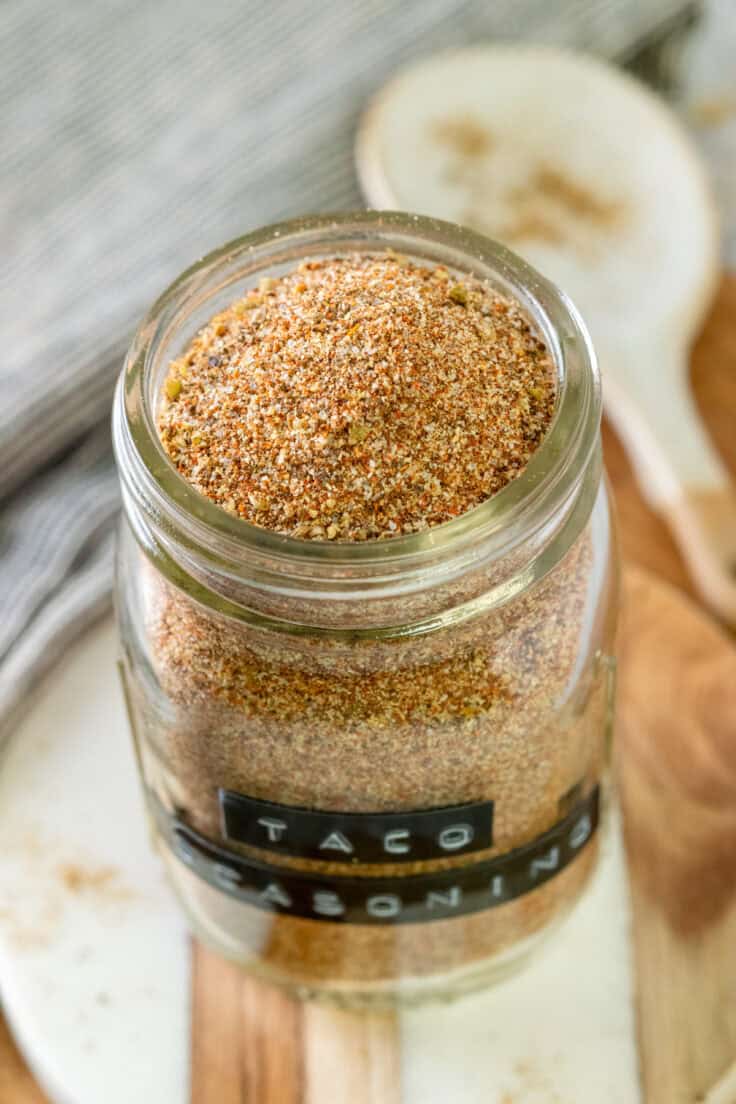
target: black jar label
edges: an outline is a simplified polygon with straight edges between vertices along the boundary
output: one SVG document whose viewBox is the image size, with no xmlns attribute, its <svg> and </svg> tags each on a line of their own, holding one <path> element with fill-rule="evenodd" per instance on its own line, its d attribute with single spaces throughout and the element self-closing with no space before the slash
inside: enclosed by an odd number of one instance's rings
<svg viewBox="0 0 736 1104">
<path fill-rule="evenodd" d="M 288 856 L 349 863 L 414 862 L 446 857 L 489 848 L 492 844 L 493 801 L 480 802 L 408 812 L 368 813 L 335 813 L 283 805 L 255 799 L 222 788 L 219 793 L 223 838 L 228 841 L 254 846 Z"/>
<path fill-rule="evenodd" d="M 588 845 L 597 828 L 599 817 L 599 787 L 595 788 L 572 808 L 562 820 L 534 841 L 502 855 L 437 873 L 389 877 L 325 876 L 295 872 L 234 853 L 205 838 L 180 821 L 166 813 L 155 798 L 151 798 L 162 832 L 175 855 L 205 881 L 227 894 L 253 906 L 279 914 L 330 922 L 370 925 L 427 922 L 486 910 L 524 895 L 559 874 Z"/>
</svg>

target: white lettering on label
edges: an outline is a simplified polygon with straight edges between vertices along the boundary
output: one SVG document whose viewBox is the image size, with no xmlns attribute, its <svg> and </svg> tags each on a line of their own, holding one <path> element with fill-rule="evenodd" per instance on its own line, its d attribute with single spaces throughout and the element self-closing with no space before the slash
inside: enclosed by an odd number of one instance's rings
<svg viewBox="0 0 736 1104">
<path fill-rule="evenodd" d="M 196 856 L 188 841 L 178 834 L 176 838 L 177 849 L 179 856 L 187 865 L 194 866 L 196 862 Z"/>
<path fill-rule="evenodd" d="M 333 916 L 342 915 L 345 911 L 345 907 L 343 903 L 336 893 L 329 891 L 324 891 L 320 890 L 313 893 L 313 910 L 320 915 Z"/>
<path fill-rule="evenodd" d="M 213 878 L 219 887 L 227 891 L 240 885 L 240 879 L 237 871 L 219 862 L 215 862 L 212 867 L 212 872 Z"/>
<path fill-rule="evenodd" d="M 287 828 L 287 824 L 283 821 L 279 819 L 268 817 L 262 817 L 258 819 L 257 823 L 265 828 L 270 842 L 280 842 L 282 836 Z"/>
<path fill-rule="evenodd" d="M 378 895 L 368 898 L 366 905 L 366 910 L 369 915 L 379 918 L 390 918 L 398 915 L 402 909 L 401 899 L 394 895 L 386 894 L 388 895 Z"/>
<path fill-rule="evenodd" d="M 386 833 L 384 837 L 384 849 L 387 853 L 396 854 L 404 854 L 409 852 L 410 848 L 409 842 L 410 834 L 408 829 L 395 829 Z"/>
<path fill-rule="evenodd" d="M 459 886 L 454 886 L 444 892 L 433 891 L 428 893 L 426 897 L 426 906 L 431 909 L 437 906 L 441 907 L 443 906 L 457 908 L 461 903 L 462 893 Z"/>
<path fill-rule="evenodd" d="M 339 831 L 335 830 L 330 833 L 319 845 L 319 849 L 323 850 L 326 849 L 338 850 L 349 854 L 353 852 L 353 847 L 349 840 Z"/>
<path fill-rule="evenodd" d="M 580 819 L 573 828 L 569 837 L 569 844 L 571 848 L 577 849 L 585 843 L 590 836 L 592 829 L 592 823 L 590 815 L 586 813 Z"/>
<path fill-rule="evenodd" d="M 495 898 L 502 898 L 505 894 L 505 884 L 503 875 L 498 874 L 494 876 L 491 882 L 491 895 Z"/>
<path fill-rule="evenodd" d="M 450 851 L 455 851 L 465 846 L 471 842 L 474 837 L 474 830 L 472 826 L 468 824 L 462 823 L 463 824 L 452 825 L 445 828 L 440 832 L 437 838 L 438 844 L 443 850 Z"/>
<path fill-rule="evenodd" d="M 284 908 L 290 908 L 292 905 L 292 900 L 288 893 L 277 883 L 271 883 L 259 894 L 260 900 L 279 905 Z"/>
<path fill-rule="evenodd" d="M 534 878 L 541 872 L 555 870 L 559 864 L 559 847 L 554 845 L 545 856 L 533 860 L 530 865 L 530 876 Z"/>
</svg>

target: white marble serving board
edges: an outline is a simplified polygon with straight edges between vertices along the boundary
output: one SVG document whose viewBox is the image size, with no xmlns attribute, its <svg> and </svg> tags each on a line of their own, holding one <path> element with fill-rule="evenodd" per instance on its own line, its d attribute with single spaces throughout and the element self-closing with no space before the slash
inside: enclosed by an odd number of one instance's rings
<svg viewBox="0 0 736 1104">
<path fill-rule="evenodd" d="M 188 1092 L 189 959 L 185 927 L 148 842 L 116 670 L 114 629 L 109 620 L 88 635 L 42 688 L 0 765 L 0 986 L 4 1010 L 33 1069 L 56 1104 L 187 1104 Z M 460 1101 L 464 1104 L 639 1104 L 628 941 L 628 901 L 619 829 L 615 817 L 593 888 L 549 947 L 525 973 L 487 993 L 401 1015 L 402 1077 L 405 1104 Z"/>
</svg>

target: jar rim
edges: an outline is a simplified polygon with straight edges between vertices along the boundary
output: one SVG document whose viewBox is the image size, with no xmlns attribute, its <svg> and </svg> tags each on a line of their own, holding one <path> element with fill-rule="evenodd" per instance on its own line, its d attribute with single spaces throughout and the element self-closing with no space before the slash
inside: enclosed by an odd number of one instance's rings
<svg viewBox="0 0 736 1104">
<path fill-rule="evenodd" d="M 401 212 L 362 211 L 293 219 L 262 228 L 227 243 L 194 263 L 163 292 L 138 326 L 125 361 L 115 411 L 115 446 L 124 487 L 179 530 L 184 526 L 197 547 L 231 565 L 241 563 L 246 551 L 311 575 L 363 568 L 371 574 L 419 569 L 482 544 L 500 555 L 508 549 L 512 536 L 531 533 L 571 496 L 596 447 L 601 413 L 600 375 L 590 337 L 576 308 L 565 294 L 509 249 L 464 227 L 433 218 Z M 232 264 L 242 262 L 237 283 L 260 274 L 265 267 L 318 255 L 340 255 L 348 248 L 367 253 L 393 248 L 419 259 L 449 257 L 450 266 L 505 285 L 542 327 L 558 371 L 558 394 L 554 416 L 543 440 L 520 475 L 483 503 L 447 522 L 419 532 L 358 542 L 320 541 L 281 534 L 232 515 L 201 494 L 180 475 L 165 452 L 156 429 L 153 393 L 149 385 L 156 351 L 180 324 L 182 310 L 187 301 L 203 303 L 212 296 L 212 275 Z M 236 283 L 236 279 L 216 285 L 220 288 Z"/>
</svg>

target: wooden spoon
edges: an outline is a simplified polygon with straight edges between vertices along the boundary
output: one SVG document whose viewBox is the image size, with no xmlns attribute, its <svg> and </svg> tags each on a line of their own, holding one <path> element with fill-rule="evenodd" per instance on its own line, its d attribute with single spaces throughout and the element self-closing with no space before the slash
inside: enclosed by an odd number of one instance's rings
<svg viewBox="0 0 736 1104">
<path fill-rule="evenodd" d="M 589 56 L 531 45 L 492 45 L 431 57 L 400 74 L 377 96 L 364 116 L 357 141 L 357 165 L 364 192 L 372 205 L 412 210 L 466 224 L 509 245 L 569 293 L 587 321 L 603 366 L 606 409 L 627 448 L 646 500 L 668 520 L 704 600 L 722 617 L 736 624 L 736 492 L 702 425 L 688 388 L 688 350 L 713 294 L 718 270 L 716 217 L 701 165 L 684 132 L 663 102 L 630 76 Z"/>
<path fill-rule="evenodd" d="M 736 715 L 736 649 L 728 636 L 678 591 L 631 567 L 625 576 L 617 730 L 617 758 L 630 875 L 641 1068 L 646 1104 L 694 1104 L 695 1100 L 736 1104 L 736 1075 L 728 1071 L 736 1055 L 736 745 L 733 738 Z"/>
</svg>

